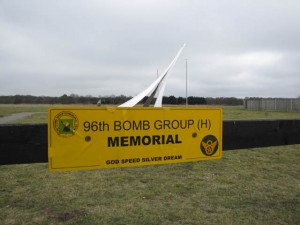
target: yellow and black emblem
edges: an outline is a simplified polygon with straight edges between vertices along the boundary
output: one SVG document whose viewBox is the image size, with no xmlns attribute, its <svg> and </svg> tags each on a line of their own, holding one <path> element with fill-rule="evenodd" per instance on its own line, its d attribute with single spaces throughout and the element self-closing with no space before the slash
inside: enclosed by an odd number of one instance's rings
<svg viewBox="0 0 300 225">
<path fill-rule="evenodd" d="M 218 141 L 216 137 L 212 135 L 206 135 L 202 140 L 200 144 L 200 148 L 203 154 L 207 156 L 211 156 L 215 154 L 217 152 L 218 148 Z"/>
<path fill-rule="evenodd" d="M 76 130 L 77 130 L 79 123 L 77 116 L 73 113 L 68 111 L 64 111 L 56 115 L 53 121 L 53 126 L 57 134 L 63 136 L 68 137 L 74 135 Z"/>
</svg>

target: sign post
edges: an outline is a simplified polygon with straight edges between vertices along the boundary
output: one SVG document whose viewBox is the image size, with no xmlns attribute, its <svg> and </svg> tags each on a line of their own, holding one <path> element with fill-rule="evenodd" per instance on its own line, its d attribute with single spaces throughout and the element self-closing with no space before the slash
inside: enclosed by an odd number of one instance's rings
<svg viewBox="0 0 300 225">
<path fill-rule="evenodd" d="M 139 107 L 129 108 L 81 107 L 49 107 L 48 112 L 48 145 L 49 171 L 81 170 L 88 169 L 126 167 L 185 162 L 204 160 L 220 159 L 222 155 L 222 110 L 218 108 L 143 108 Z"/>
</svg>

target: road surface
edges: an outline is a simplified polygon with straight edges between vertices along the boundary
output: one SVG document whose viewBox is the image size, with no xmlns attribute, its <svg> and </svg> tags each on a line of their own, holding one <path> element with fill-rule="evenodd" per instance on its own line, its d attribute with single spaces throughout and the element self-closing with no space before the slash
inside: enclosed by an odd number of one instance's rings
<svg viewBox="0 0 300 225">
<path fill-rule="evenodd" d="M 30 116 L 34 114 L 36 114 L 36 112 L 24 112 L 22 113 L 17 113 L 2 117 L 0 117 L 0 124 L 5 124 L 10 123 L 19 119 L 20 119 Z"/>
</svg>

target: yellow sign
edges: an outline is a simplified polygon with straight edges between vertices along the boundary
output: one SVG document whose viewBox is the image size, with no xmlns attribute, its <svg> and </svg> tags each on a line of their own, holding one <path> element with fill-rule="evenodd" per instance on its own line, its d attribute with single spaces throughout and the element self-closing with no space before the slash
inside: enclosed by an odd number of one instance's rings
<svg viewBox="0 0 300 225">
<path fill-rule="evenodd" d="M 184 162 L 203 160 L 220 159 L 222 154 L 222 110 L 218 108 L 140 108 L 115 108 L 93 107 L 49 107 L 48 112 L 48 147 L 49 171 L 81 170 L 85 169 L 108 168 L 125 167 Z"/>
</svg>

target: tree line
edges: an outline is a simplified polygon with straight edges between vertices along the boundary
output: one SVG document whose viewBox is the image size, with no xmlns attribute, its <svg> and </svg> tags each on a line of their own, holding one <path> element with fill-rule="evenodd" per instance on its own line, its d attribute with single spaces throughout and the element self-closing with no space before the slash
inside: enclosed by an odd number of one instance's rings
<svg viewBox="0 0 300 225">
<path fill-rule="evenodd" d="M 0 96 L 0 104 L 97 104 L 101 99 L 101 104 L 114 105 L 120 105 L 133 97 L 121 95 L 117 96 L 113 95 L 109 96 L 101 96 L 97 97 L 89 96 L 80 96 L 75 94 L 67 95 L 65 94 L 59 97 L 42 96 L 22 95 L 4 96 Z M 243 105 L 243 99 L 232 97 L 222 97 L 216 98 L 208 97 L 204 97 L 188 96 L 188 104 L 191 105 Z M 169 96 L 163 96 L 163 104 L 172 105 L 186 105 L 186 98 L 181 97 Z M 146 103 L 147 97 L 146 97 L 141 100 L 140 104 Z"/>
</svg>

